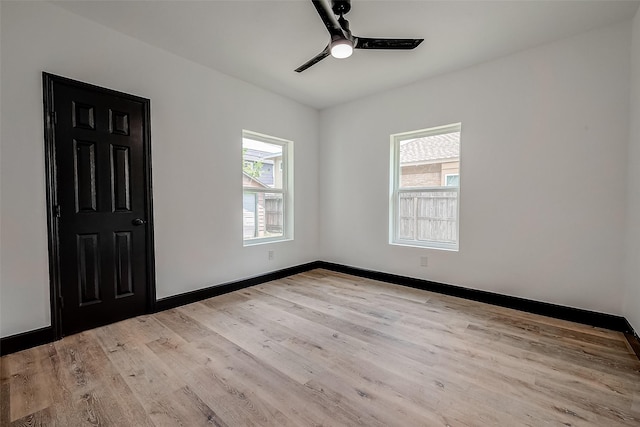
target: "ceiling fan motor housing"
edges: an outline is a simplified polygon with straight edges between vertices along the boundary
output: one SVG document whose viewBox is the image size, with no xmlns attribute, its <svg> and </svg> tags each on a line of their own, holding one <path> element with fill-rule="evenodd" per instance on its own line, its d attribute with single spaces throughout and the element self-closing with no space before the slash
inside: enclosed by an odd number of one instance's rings
<svg viewBox="0 0 640 427">
<path fill-rule="evenodd" d="M 332 0 L 332 10 L 336 16 L 340 16 L 346 14 L 350 11 L 351 7 L 351 1 L 349 0 Z"/>
</svg>

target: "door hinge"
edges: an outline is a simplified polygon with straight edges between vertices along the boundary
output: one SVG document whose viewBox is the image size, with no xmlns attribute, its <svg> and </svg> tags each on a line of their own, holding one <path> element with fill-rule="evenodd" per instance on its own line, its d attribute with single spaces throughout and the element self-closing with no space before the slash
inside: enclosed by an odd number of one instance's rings
<svg viewBox="0 0 640 427">
<path fill-rule="evenodd" d="M 54 215 L 56 218 L 60 218 L 61 216 L 61 209 L 60 205 L 55 205 L 54 208 Z"/>
<path fill-rule="evenodd" d="M 52 119 L 55 125 L 56 123 L 57 125 L 57 112 L 54 111 L 50 114 L 52 115 Z"/>
<path fill-rule="evenodd" d="M 59 296 L 59 307 L 60 309 L 64 308 L 64 300 L 62 296 Z"/>
</svg>

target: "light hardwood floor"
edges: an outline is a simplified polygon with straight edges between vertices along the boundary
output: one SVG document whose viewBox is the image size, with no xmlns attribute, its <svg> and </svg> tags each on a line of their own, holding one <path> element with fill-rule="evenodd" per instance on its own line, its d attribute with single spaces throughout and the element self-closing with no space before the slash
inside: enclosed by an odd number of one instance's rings
<svg viewBox="0 0 640 427">
<path fill-rule="evenodd" d="M 1 358 L 0 425 L 225 426 L 269 425 L 274 426 L 358 425 L 371 426 L 640 426 L 640 361 L 632 354 L 623 334 L 418 290 L 321 270 L 315 270 L 156 314 L 139 317 L 71 336 L 57 342 Z"/>
</svg>

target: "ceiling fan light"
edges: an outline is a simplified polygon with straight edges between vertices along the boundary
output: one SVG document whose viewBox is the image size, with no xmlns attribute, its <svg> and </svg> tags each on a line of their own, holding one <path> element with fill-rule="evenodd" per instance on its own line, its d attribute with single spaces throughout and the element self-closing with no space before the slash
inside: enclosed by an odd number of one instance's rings
<svg viewBox="0 0 640 427">
<path fill-rule="evenodd" d="M 337 39 L 332 42 L 330 49 L 331 54 L 334 58 L 341 59 L 347 58 L 351 56 L 353 52 L 353 42 L 347 39 Z"/>
</svg>

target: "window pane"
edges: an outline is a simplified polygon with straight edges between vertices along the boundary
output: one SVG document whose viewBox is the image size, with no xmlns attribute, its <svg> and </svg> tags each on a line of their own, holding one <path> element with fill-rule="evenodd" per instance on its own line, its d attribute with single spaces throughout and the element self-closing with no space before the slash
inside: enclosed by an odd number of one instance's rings
<svg viewBox="0 0 640 427">
<path fill-rule="evenodd" d="M 244 240 L 259 238 L 283 237 L 284 233 L 284 198 L 282 193 L 274 193 L 252 192 L 245 190 L 243 200 L 243 220 Z"/>
<path fill-rule="evenodd" d="M 399 153 L 400 167 L 399 175 L 400 179 L 399 188 L 457 186 L 457 182 L 449 185 L 445 177 L 458 174 L 460 166 L 459 160 L 460 152 L 460 131 L 403 140 L 400 141 Z"/>
<path fill-rule="evenodd" d="M 438 249 L 458 250 L 459 234 L 460 139 L 461 123 L 454 124 L 392 135 L 392 151 L 393 168 L 390 181 L 392 194 L 390 209 L 390 243 Z"/>
<path fill-rule="evenodd" d="M 292 197 L 288 192 L 292 190 L 293 143 L 279 138 L 243 130 L 242 137 L 243 216 L 243 238 L 245 245 L 250 245 L 293 238 L 293 207 L 291 203 Z"/>
<path fill-rule="evenodd" d="M 243 140 L 243 187 L 266 188 L 272 188 L 283 189 L 283 145 L 273 144 L 244 137 Z"/>
<path fill-rule="evenodd" d="M 458 195 L 457 191 L 438 190 L 421 192 L 399 193 L 399 215 L 398 238 L 403 240 L 428 241 L 446 243 L 455 243 L 457 239 L 457 223 Z"/>
</svg>

